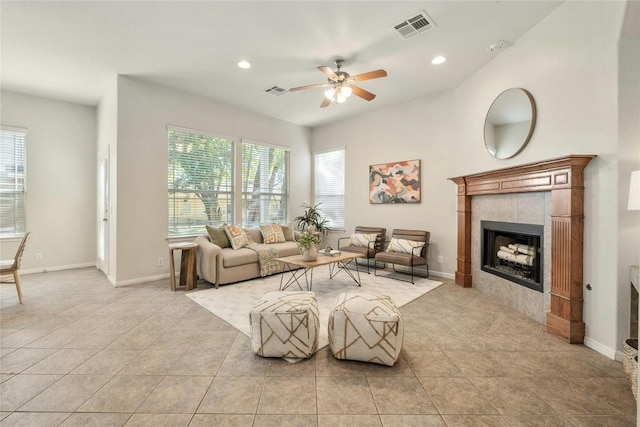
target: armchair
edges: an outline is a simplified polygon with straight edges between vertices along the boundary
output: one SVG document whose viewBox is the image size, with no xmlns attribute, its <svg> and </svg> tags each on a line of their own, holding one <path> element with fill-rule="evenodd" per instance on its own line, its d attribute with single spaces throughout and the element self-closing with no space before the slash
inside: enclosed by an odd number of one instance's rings
<svg viewBox="0 0 640 427">
<path fill-rule="evenodd" d="M 353 234 L 348 237 L 343 237 L 338 239 L 338 250 L 349 252 L 362 254 L 367 260 L 367 274 L 369 274 L 369 259 L 374 258 L 378 252 L 382 252 L 386 236 L 386 229 L 382 227 L 378 227 L 356 226 Z M 369 238 L 376 234 L 374 239 Z"/>
<path fill-rule="evenodd" d="M 429 275 L 429 268 L 427 260 L 430 232 L 421 230 L 395 229 L 392 233 L 392 237 L 385 252 L 378 252 L 375 256 L 374 269 L 374 273 L 377 277 L 377 262 L 388 263 L 393 265 L 394 272 L 397 272 L 395 265 L 401 265 L 410 268 L 410 283 L 414 284 L 414 266 L 425 265 L 427 269 L 427 278 Z M 392 277 L 398 280 L 408 281 L 396 277 Z"/>
<path fill-rule="evenodd" d="M 2 283 L 15 283 L 19 301 L 20 304 L 23 304 L 23 299 L 19 272 L 21 264 L 22 257 L 30 232 L 26 232 L 23 237 L 19 246 L 13 259 L 0 261 L 0 278 L 7 276 L 13 276 L 13 281 L 6 282 L 2 279 Z"/>
</svg>

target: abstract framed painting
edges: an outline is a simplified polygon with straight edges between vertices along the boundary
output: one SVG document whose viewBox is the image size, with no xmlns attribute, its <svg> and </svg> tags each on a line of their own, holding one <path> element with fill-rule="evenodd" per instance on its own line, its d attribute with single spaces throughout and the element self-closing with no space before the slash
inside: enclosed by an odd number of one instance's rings
<svg viewBox="0 0 640 427">
<path fill-rule="evenodd" d="M 369 170 L 369 200 L 370 204 L 413 203 L 420 203 L 421 199 L 421 167 L 420 160 L 408 160 L 374 165 L 370 165 Z"/>
</svg>

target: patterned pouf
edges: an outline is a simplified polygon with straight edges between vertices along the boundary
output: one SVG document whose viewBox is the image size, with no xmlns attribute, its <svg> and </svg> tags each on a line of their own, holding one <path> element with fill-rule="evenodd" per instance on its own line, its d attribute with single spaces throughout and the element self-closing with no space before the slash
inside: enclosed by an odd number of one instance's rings
<svg viewBox="0 0 640 427">
<path fill-rule="evenodd" d="M 399 357 L 403 342 L 403 318 L 391 298 L 387 296 L 356 292 L 346 292 L 339 295 L 335 306 L 330 313 L 328 325 L 329 345 L 334 356 L 339 359 L 364 361 L 393 366 Z"/>
<path fill-rule="evenodd" d="M 305 358 L 312 356 L 317 349 L 319 330 L 319 317 L 317 301 L 313 292 L 286 292 L 280 291 L 266 293 L 250 312 L 252 349 L 258 355 L 265 357 Z"/>
</svg>

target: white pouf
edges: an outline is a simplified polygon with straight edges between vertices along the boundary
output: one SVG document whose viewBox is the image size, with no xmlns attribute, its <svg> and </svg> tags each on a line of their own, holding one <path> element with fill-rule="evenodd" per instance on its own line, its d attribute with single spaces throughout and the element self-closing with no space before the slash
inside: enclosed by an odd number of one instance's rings
<svg viewBox="0 0 640 427">
<path fill-rule="evenodd" d="M 266 357 L 305 358 L 312 356 L 317 349 L 319 332 L 319 315 L 317 301 L 313 292 L 288 292 L 278 291 L 266 293 L 250 312 L 252 349 L 256 354 Z"/>
<path fill-rule="evenodd" d="M 403 319 L 393 300 L 387 296 L 356 292 L 346 292 L 339 295 L 335 306 L 330 313 L 328 327 L 329 344 L 334 357 L 340 359 L 370 362 L 393 366 L 399 357 L 403 342 Z"/>
</svg>

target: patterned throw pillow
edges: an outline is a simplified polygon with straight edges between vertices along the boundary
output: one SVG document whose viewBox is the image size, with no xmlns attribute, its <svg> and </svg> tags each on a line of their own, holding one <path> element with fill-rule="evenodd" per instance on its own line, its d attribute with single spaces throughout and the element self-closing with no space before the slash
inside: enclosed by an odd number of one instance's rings
<svg viewBox="0 0 640 427">
<path fill-rule="evenodd" d="M 260 225 L 260 229 L 262 234 L 263 240 L 265 244 L 282 243 L 286 241 L 281 225 L 275 223 L 268 225 Z"/>
<path fill-rule="evenodd" d="M 350 245 L 360 247 L 369 247 L 369 242 L 375 241 L 377 237 L 376 233 L 367 234 L 361 233 L 353 233 L 350 237 Z"/>
<path fill-rule="evenodd" d="M 221 248 L 231 247 L 231 245 L 224 230 L 224 227 L 216 228 L 206 225 L 206 229 L 212 243 L 217 245 Z"/>
<path fill-rule="evenodd" d="M 249 244 L 249 241 L 246 234 L 242 228 L 238 226 L 227 225 L 224 229 L 232 248 L 235 250 L 239 249 Z"/>
<path fill-rule="evenodd" d="M 419 254 L 418 250 L 414 251 L 414 248 L 421 248 L 425 246 L 425 242 L 415 241 L 411 240 L 403 239 L 392 238 L 387 248 L 387 252 L 395 252 L 413 254 L 417 255 Z"/>
</svg>

